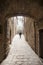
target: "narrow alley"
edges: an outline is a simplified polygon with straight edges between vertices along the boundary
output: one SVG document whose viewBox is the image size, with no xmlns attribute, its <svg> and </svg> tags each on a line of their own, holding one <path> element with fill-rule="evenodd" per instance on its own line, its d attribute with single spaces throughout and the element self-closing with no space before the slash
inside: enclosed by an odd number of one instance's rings
<svg viewBox="0 0 43 65">
<path fill-rule="evenodd" d="M 0 0 L 0 65 L 43 65 L 43 0 Z"/>
<path fill-rule="evenodd" d="M 1 64 L 2 65 L 43 65 L 40 59 L 35 53 L 29 45 L 27 41 L 25 39 L 24 35 L 22 34 L 20 39 L 20 35 L 18 34 L 16 34 L 13 39 L 12 42 L 11 47 L 10 45 L 10 50 L 7 57 Z"/>
</svg>

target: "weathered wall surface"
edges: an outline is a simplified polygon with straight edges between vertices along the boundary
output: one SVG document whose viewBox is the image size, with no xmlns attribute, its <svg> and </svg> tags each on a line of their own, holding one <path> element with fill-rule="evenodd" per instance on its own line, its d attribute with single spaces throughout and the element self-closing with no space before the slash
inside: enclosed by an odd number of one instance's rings
<svg viewBox="0 0 43 65">
<path fill-rule="evenodd" d="M 4 58 L 4 51 L 5 53 L 4 48 L 4 23 L 2 22 L 4 22 L 2 18 L 2 21 L 0 17 L 0 63 Z"/>
<path fill-rule="evenodd" d="M 1 34 L 0 36 L 0 63 L 4 58 L 4 45 L 3 40 Z"/>
<path fill-rule="evenodd" d="M 33 50 L 35 50 L 35 43 L 34 32 L 34 20 L 31 18 L 27 17 L 26 20 L 25 26 L 26 34 L 26 39 L 31 47 L 32 47 Z"/>
<path fill-rule="evenodd" d="M 40 47 L 39 40 L 40 42 L 39 37 L 39 30 L 42 29 L 43 29 L 43 18 L 42 20 L 38 20 L 37 22 L 37 20 L 35 21 L 30 18 L 27 17 L 26 20 L 25 26 L 25 30 L 26 34 L 25 32 L 26 37 L 26 41 L 27 40 L 29 44 L 35 52 L 39 55 L 40 55 Z"/>
<path fill-rule="evenodd" d="M 40 41 L 39 38 L 39 30 L 42 29 L 43 29 L 43 20 L 39 20 L 41 21 L 35 23 L 35 27 L 36 39 L 35 38 L 36 42 L 36 52 L 39 56 L 40 55 L 40 51 L 39 42 Z"/>
</svg>

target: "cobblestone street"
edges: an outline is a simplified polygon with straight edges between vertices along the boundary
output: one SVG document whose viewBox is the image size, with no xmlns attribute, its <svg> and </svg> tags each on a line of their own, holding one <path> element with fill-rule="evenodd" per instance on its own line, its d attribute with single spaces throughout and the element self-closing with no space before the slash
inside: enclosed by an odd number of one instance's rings
<svg viewBox="0 0 43 65">
<path fill-rule="evenodd" d="M 19 35 L 16 35 L 13 39 L 12 43 L 10 47 L 11 47 L 10 51 L 7 57 L 1 64 L 2 65 L 43 65 L 40 59 L 31 48 L 26 41 L 23 34 L 21 37 L 21 39 Z"/>
</svg>

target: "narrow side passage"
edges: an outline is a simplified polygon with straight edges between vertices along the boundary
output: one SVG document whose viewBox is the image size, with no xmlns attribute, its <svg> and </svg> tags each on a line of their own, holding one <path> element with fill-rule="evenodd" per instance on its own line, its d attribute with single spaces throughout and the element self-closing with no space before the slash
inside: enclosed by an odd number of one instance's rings
<svg viewBox="0 0 43 65">
<path fill-rule="evenodd" d="M 31 48 L 25 40 L 24 35 L 21 35 L 21 39 L 19 35 L 19 34 L 15 36 L 12 42 L 10 51 L 7 57 L 1 64 L 2 65 L 43 65 L 40 60 L 40 59 Z"/>
</svg>

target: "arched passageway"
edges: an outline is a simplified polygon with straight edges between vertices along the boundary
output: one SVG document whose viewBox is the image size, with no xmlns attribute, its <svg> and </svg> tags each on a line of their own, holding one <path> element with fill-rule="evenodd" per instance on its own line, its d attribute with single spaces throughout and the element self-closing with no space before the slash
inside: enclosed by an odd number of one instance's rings
<svg viewBox="0 0 43 65">
<path fill-rule="evenodd" d="M 39 38 L 40 34 L 39 36 L 39 30 L 42 29 L 43 29 L 43 0 L 35 0 L 37 1 L 33 0 L 17 0 L 19 1 L 15 0 L 11 0 L 13 1 L 7 0 L 6 1 L 0 0 L 0 64 L 6 56 L 8 52 L 9 46 L 10 45 L 13 38 L 15 34 L 14 30 L 15 32 L 16 28 L 14 24 L 13 22 L 9 22 L 7 21 L 6 23 L 6 20 L 10 17 L 19 15 L 19 16 L 23 15 L 21 16 L 27 16 L 26 19 L 27 23 L 26 21 L 25 25 L 26 23 L 25 27 L 25 31 L 26 29 L 24 36 L 25 34 L 25 37 L 28 42 L 28 43 L 31 47 L 38 55 L 39 57 L 40 55 L 40 48 L 42 48 L 38 46 L 40 46 L 39 40 L 40 42 Z M 30 18 L 28 18 L 29 15 Z M 11 28 L 10 25 L 9 24 L 11 24 Z M 43 57 L 43 52 L 42 55 Z M 15 27 L 15 31 L 14 28 Z M 12 34 L 13 32 L 14 34 Z M 42 45 L 42 47 L 43 47 L 43 46 Z M 42 51 L 43 51 L 43 50 L 42 49 Z"/>
</svg>

